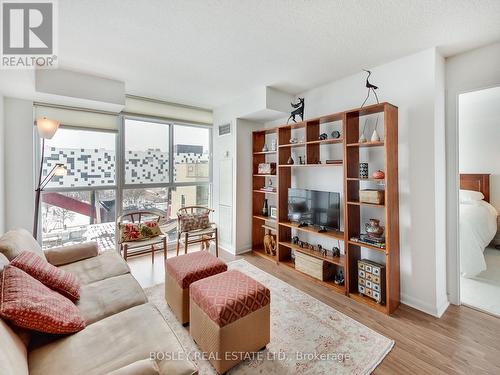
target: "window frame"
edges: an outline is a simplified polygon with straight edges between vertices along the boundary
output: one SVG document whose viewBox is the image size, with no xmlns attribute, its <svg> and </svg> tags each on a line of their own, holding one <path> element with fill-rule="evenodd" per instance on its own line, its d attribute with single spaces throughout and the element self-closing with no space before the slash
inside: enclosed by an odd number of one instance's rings
<svg viewBox="0 0 500 375">
<path fill-rule="evenodd" d="M 120 159 L 118 163 L 120 171 L 118 180 L 117 199 L 120 203 L 116 208 L 118 217 L 123 214 L 123 191 L 129 189 L 165 188 L 169 188 L 170 191 L 178 187 L 191 186 L 198 186 L 203 185 L 209 187 L 209 206 L 211 207 L 213 200 L 213 152 L 212 148 L 213 142 L 213 137 L 212 126 L 208 125 L 195 124 L 186 122 L 170 120 L 147 116 L 125 115 L 120 115 L 118 137 L 120 150 L 119 155 Z M 143 183 L 131 184 L 125 182 L 125 150 L 126 127 L 125 120 L 131 120 L 155 123 L 164 125 L 169 127 L 169 182 L 161 183 Z M 186 126 L 207 129 L 209 133 L 209 176 L 208 181 L 192 182 L 175 182 L 174 175 L 174 125 Z M 173 243 L 176 241 L 168 241 L 168 243 Z"/>
<path fill-rule="evenodd" d="M 78 130 L 83 131 L 111 133 L 115 135 L 115 184 L 77 187 L 46 187 L 43 192 L 60 192 L 89 191 L 114 190 L 116 202 L 115 209 L 115 220 L 123 214 L 123 191 L 127 189 L 164 188 L 174 189 L 178 187 L 191 186 L 208 186 L 209 192 L 209 205 L 211 208 L 213 201 L 213 135 L 212 126 L 179 121 L 171 121 L 164 119 L 154 117 L 129 115 L 122 114 L 118 116 L 118 130 L 82 127 L 61 124 L 60 129 Z M 161 124 L 169 127 L 169 183 L 155 183 L 129 184 L 125 183 L 125 145 L 126 129 L 125 122 L 127 119 Z M 209 176 L 208 181 L 190 182 L 174 182 L 174 125 L 188 126 L 207 129 L 209 133 Z M 33 131 L 35 158 L 35 162 L 33 174 L 35 184 L 38 171 L 41 161 L 41 138 L 37 131 L 36 126 L 34 126 Z M 38 241 L 42 244 L 42 215 L 39 215 L 38 220 L 39 226 Z M 115 233 L 115 240 L 118 244 L 118 233 Z M 169 241 L 170 244 L 175 241 Z"/>
</svg>

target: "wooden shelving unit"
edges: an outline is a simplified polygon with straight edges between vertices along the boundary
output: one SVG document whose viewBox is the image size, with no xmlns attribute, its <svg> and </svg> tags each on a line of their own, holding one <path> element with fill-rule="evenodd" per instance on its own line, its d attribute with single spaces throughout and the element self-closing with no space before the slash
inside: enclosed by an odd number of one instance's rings
<svg viewBox="0 0 500 375">
<path fill-rule="evenodd" d="M 252 249 L 255 254 L 285 267 L 293 269 L 308 280 L 325 286 L 332 290 L 343 294 L 378 311 L 390 314 L 398 307 L 400 291 L 399 270 L 399 220 L 397 148 L 398 140 L 398 111 L 396 107 L 388 103 L 379 104 L 328 115 L 296 123 L 255 131 L 253 135 L 253 185 L 252 202 L 253 208 Z M 291 186 L 293 173 L 301 168 L 317 168 L 320 167 L 343 167 L 343 189 L 344 231 L 319 232 L 315 227 L 301 227 L 288 220 L 288 190 Z M 386 285 L 385 300 L 380 305 L 373 300 L 358 293 L 357 273 L 357 261 L 371 252 L 379 256 L 385 257 Z M 345 286 L 336 285 L 332 280 L 321 281 L 296 270 L 291 254 L 292 250 L 320 259 L 343 269 L 345 277 Z M 385 227 L 386 244 L 384 249 L 350 240 L 362 234 L 363 209 L 375 210 Z M 302 233 L 320 238 L 342 241 L 344 245 L 344 253 L 339 257 L 325 256 L 316 251 L 300 247 L 291 242 L 293 233 Z M 360 178 L 358 174 L 360 160 L 360 151 L 364 148 L 374 148 L 383 154 L 385 175 L 385 179 Z M 381 141 L 359 143 L 361 117 L 375 114 L 383 115 L 383 136 Z M 370 204 L 359 201 L 359 191 L 362 187 L 361 183 L 370 183 L 385 189 L 385 197 L 384 204 Z M 319 163 L 321 159 L 320 147 L 343 147 L 343 164 L 331 164 Z M 319 140 L 321 125 L 332 122 L 341 122 L 341 138 L 333 139 Z M 263 237 L 266 231 L 270 231 L 277 236 L 277 252 L 274 256 L 263 253 Z M 262 215 L 262 206 L 266 198 L 275 200 L 278 218 L 274 219 Z M 257 175 L 258 163 L 276 162 L 276 175 Z M 296 147 L 304 150 L 305 164 L 288 165 L 287 161 Z M 268 137 L 277 137 L 277 151 L 261 151 Z M 259 190 L 268 178 L 272 178 L 276 192 L 267 192 Z M 293 131 L 298 129 L 305 134 L 300 143 L 290 143 Z"/>
</svg>

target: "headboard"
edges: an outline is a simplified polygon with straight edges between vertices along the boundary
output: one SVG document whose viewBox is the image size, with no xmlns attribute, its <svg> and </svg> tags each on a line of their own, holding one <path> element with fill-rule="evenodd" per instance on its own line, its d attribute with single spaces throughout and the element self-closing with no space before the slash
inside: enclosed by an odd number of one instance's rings
<svg viewBox="0 0 500 375">
<path fill-rule="evenodd" d="M 489 202 L 490 198 L 490 184 L 489 180 L 490 178 L 490 174 L 460 174 L 460 189 L 470 190 L 474 191 L 478 191 L 482 193 L 486 202 Z"/>
</svg>

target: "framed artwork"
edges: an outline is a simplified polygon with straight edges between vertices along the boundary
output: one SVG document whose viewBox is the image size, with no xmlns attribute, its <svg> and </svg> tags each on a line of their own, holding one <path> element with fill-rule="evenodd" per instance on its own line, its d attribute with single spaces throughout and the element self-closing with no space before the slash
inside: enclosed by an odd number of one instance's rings
<svg viewBox="0 0 500 375">
<path fill-rule="evenodd" d="M 277 207 L 275 206 L 270 206 L 270 217 L 274 219 L 278 218 L 277 217 Z"/>
</svg>

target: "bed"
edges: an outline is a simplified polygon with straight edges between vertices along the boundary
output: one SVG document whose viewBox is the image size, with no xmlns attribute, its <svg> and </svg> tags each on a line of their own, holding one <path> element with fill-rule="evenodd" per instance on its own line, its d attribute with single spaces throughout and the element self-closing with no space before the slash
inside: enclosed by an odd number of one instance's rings
<svg viewBox="0 0 500 375">
<path fill-rule="evenodd" d="M 490 174 L 460 174 L 460 253 L 461 275 L 465 277 L 472 277 L 487 269 L 484 254 L 485 249 L 496 235 L 497 229 L 497 219 L 498 213 L 494 207 L 489 203 L 490 196 L 489 181 Z"/>
</svg>

